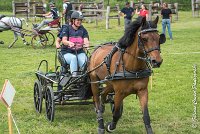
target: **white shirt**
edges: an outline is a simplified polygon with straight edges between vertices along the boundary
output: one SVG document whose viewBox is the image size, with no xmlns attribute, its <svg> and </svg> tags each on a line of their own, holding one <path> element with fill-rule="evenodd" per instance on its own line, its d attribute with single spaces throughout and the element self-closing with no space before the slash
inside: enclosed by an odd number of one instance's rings
<svg viewBox="0 0 200 134">
<path fill-rule="evenodd" d="M 63 10 L 67 9 L 69 2 L 65 2 L 67 3 L 63 3 Z"/>
</svg>

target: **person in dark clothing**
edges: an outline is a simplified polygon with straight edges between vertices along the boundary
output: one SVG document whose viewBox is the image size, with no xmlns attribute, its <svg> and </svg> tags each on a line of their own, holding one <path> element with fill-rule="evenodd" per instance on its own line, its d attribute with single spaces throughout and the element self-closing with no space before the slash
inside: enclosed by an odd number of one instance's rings
<svg viewBox="0 0 200 134">
<path fill-rule="evenodd" d="M 162 20 L 162 33 L 165 34 L 166 32 L 166 27 L 167 27 L 170 38 L 170 40 L 173 40 L 172 36 L 171 25 L 171 21 L 172 13 L 171 9 L 168 8 L 168 4 L 167 3 L 163 3 L 163 9 L 161 10 Z"/>
<path fill-rule="evenodd" d="M 44 20 L 38 25 L 36 24 L 37 25 L 33 25 L 35 30 L 39 30 L 42 26 L 46 25 L 52 21 L 59 18 L 59 12 L 57 8 L 56 8 L 54 3 L 52 2 L 49 3 L 50 8 L 50 12 L 47 13 L 42 15 L 43 16 L 47 18 L 49 18 Z"/>
<path fill-rule="evenodd" d="M 65 24 L 69 24 L 72 12 L 73 12 L 72 5 L 69 1 L 70 0 L 63 0 L 63 11 L 62 15 L 64 16 L 65 20 Z"/>
<path fill-rule="evenodd" d="M 133 8 L 131 6 L 130 8 L 130 3 L 128 2 L 126 2 L 126 7 L 125 7 L 120 11 L 120 15 L 123 16 L 124 16 L 124 24 L 125 30 L 128 25 L 129 23 L 130 25 L 133 16 L 135 12 Z"/>
<path fill-rule="evenodd" d="M 86 63 L 87 59 L 87 56 L 83 48 L 83 44 L 85 48 L 86 47 L 89 47 L 89 36 L 87 31 L 83 26 L 81 23 L 82 23 L 83 17 L 82 13 L 78 11 L 74 11 L 71 16 L 71 24 L 63 28 L 62 33 L 61 33 L 59 38 L 62 38 L 62 42 L 63 44 L 61 47 L 61 52 L 65 59 L 68 65 L 69 63 L 70 67 L 70 71 L 72 75 L 72 77 L 76 77 L 77 75 L 78 68 L 83 68 Z M 59 45 L 56 46 L 59 47 Z"/>
</svg>

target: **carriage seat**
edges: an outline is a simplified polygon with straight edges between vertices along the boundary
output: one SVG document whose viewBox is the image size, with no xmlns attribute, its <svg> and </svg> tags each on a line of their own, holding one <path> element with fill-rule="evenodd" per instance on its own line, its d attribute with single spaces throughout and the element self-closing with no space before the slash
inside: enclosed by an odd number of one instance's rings
<svg viewBox="0 0 200 134">
<path fill-rule="evenodd" d="M 60 20 L 61 18 L 60 17 L 54 20 L 49 23 L 48 24 L 49 27 L 54 28 L 60 27 Z"/>
<path fill-rule="evenodd" d="M 65 68 L 66 70 L 69 66 L 64 58 L 63 53 L 62 55 L 61 51 L 58 51 L 58 61 L 60 62 L 61 66 Z"/>
<path fill-rule="evenodd" d="M 62 55 L 61 51 L 58 51 L 58 61 L 59 61 L 61 65 L 61 70 L 63 74 L 64 72 L 64 74 L 68 72 L 70 72 L 70 66 L 66 61 L 64 58 L 63 53 Z M 77 69 L 80 71 L 76 72 L 78 76 L 79 75 L 82 75 L 86 70 L 86 66 L 85 66 L 82 68 Z"/>
</svg>

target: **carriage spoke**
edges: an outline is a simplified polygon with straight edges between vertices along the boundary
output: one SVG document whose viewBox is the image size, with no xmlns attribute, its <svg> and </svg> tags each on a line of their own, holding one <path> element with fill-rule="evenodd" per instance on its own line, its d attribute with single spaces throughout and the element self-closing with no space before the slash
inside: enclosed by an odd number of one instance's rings
<svg viewBox="0 0 200 134">
<path fill-rule="evenodd" d="M 33 48 L 35 49 L 36 48 L 40 48 L 40 47 L 44 48 L 45 47 L 47 42 L 45 36 L 42 34 L 37 34 L 39 35 L 34 35 L 32 38 L 31 43 Z"/>
<path fill-rule="evenodd" d="M 55 43 L 55 39 L 54 35 L 50 32 L 48 32 L 45 34 L 46 42 L 47 40 L 47 45 L 51 46 Z"/>
</svg>

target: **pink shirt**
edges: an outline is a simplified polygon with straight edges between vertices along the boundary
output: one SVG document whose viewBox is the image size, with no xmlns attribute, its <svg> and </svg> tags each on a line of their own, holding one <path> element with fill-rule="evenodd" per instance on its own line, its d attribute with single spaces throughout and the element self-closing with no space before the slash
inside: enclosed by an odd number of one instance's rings
<svg viewBox="0 0 200 134">
<path fill-rule="evenodd" d="M 75 49 L 76 48 L 77 49 L 78 49 L 82 48 L 84 41 L 82 37 L 69 37 L 69 41 L 74 43 L 75 44 L 75 48 L 73 46 L 72 50 L 73 49 Z"/>
</svg>

